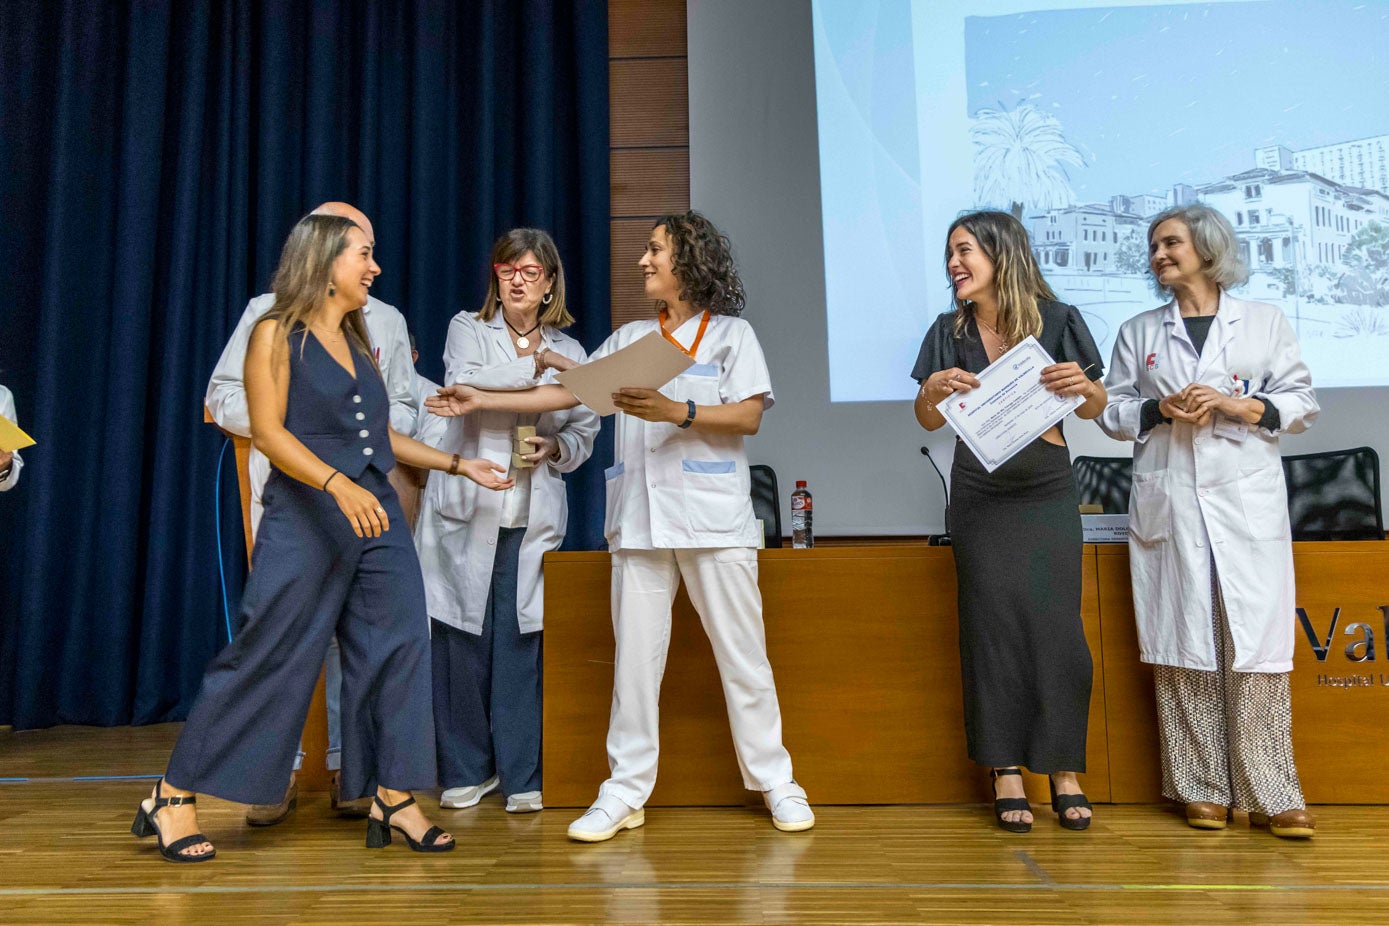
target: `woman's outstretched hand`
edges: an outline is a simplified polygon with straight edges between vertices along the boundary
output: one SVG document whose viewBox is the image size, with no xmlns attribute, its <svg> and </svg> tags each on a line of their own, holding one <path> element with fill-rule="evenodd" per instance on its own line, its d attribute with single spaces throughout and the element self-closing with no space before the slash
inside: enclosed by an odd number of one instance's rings
<svg viewBox="0 0 1389 926">
<path fill-rule="evenodd" d="M 514 480 L 507 478 L 507 470 L 488 460 L 478 458 L 461 460 L 458 467 L 458 475 L 465 476 L 485 488 L 500 491 L 514 487 Z"/>
<path fill-rule="evenodd" d="M 443 417 L 458 417 L 485 408 L 485 394 L 476 388 L 460 384 L 455 385 L 441 387 L 436 395 L 426 397 L 424 404 L 430 413 Z"/>
</svg>

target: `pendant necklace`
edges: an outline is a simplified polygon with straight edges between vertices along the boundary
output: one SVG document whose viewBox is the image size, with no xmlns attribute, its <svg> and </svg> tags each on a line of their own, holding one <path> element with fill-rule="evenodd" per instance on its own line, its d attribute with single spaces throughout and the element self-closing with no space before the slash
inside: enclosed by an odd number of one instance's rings
<svg viewBox="0 0 1389 926">
<path fill-rule="evenodd" d="M 516 336 L 516 346 L 523 350 L 530 346 L 529 335 L 542 325 L 539 321 L 530 329 L 525 332 L 522 332 L 512 325 L 503 312 L 503 318 L 506 325 Z"/>
</svg>

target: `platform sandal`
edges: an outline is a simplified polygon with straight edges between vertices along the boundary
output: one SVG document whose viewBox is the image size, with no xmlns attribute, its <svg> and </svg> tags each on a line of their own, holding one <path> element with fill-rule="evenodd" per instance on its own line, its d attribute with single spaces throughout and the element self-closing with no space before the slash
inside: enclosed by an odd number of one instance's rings
<svg viewBox="0 0 1389 926">
<path fill-rule="evenodd" d="M 207 853 L 196 855 L 184 854 L 184 850 L 201 843 L 210 842 L 202 833 L 193 834 L 166 845 L 156 818 L 158 811 L 168 806 L 178 806 L 196 803 L 196 795 L 162 797 L 162 778 L 157 785 L 155 795 L 149 808 L 145 808 L 145 800 L 141 803 L 131 827 L 131 833 L 140 839 L 156 835 L 160 854 L 167 861 L 178 863 L 194 863 L 212 860 L 216 854 L 215 847 Z"/>
<path fill-rule="evenodd" d="M 1092 816 L 1067 817 L 1066 811 L 1076 808 L 1090 809 L 1093 813 L 1093 807 L 1084 794 L 1058 794 L 1054 780 L 1049 777 L 1052 811 L 1057 814 L 1060 826 L 1069 830 L 1082 831 L 1088 828 L 1092 820 Z"/>
<path fill-rule="evenodd" d="M 1031 831 L 1032 823 L 1024 820 L 1010 821 L 1005 820 L 1003 814 L 1012 811 L 1023 811 L 1031 813 L 1031 807 L 1026 798 L 998 798 L 997 793 L 997 780 L 1001 777 L 1012 775 L 1022 776 L 1020 769 L 1013 767 L 1000 769 L 990 769 L 995 794 L 994 809 L 997 825 L 1003 830 L 1014 833 L 1026 833 Z"/>
<path fill-rule="evenodd" d="M 366 848 L 383 848 L 390 845 L 392 840 L 392 829 L 398 830 L 413 851 L 427 853 L 439 853 L 453 850 L 456 844 L 456 840 L 450 839 L 443 843 L 438 842 L 440 836 L 444 835 L 445 831 L 437 825 L 431 826 L 419 842 L 414 839 L 402 828 L 389 822 L 392 816 L 397 812 L 415 803 L 413 796 L 398 804 L 391 806 L 386 805 L 378 794 L 374 799 L 374 803 L 382 811 L 382 819 L 368 818 Z"/>
</svg>

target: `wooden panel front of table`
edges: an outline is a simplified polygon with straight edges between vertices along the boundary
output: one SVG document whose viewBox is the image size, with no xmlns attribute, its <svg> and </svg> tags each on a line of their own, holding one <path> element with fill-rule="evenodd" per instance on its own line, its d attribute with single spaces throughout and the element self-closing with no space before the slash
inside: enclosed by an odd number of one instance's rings
<svg viewBox="0 0 1389 926">
<path fill-rule="evenodd" d="M 964 754 L 953 551 L 917 542 L 760 551 L 759 558 L 769 652 L 783 714 L 783 734 L 799 779 L 815 802 L 831 804 L 980 801 L 988 797 L 987 781 Z M 1341 609 L 1333 640 L 1320 662 L 1299 625 L 1293 684 L 1294 732 L 1298 763 L 1309 802 L 1389 803 L 1389 736 L 1382 730 L 1389 705 L 1389 542 L 1295 544 L 1299 604 L 1324 642 L 1336 607 Z M 556 806 L 586 806 L 608 774 L 604 741 L 611 702 L 613 645 L 609 604 L 610 559 L 606 553 L 557 553 L 546 555 L 544 762 L 546 803 Z M 1084 553 L 1082 615 L 1095 665 L 1084 788 L 1094 801 L 1145 802 L 1161 800 L 1151 669 L 1138 660 L 1126 546 L 1087 546 Z M 743 789 L 734 756 L 717 669 L 696 615 L 683 591 L 677 597 L 661 706 L 661 760 L 652 805 L 745 803 L 758 798 Z M 1374 637 L 1374 658 L 1354 663 L 1344 648 L 1366 638 L 1366 625 Z M 1034 802 L 1046 797 L 1046 781 L 1035 775 L 1027 784 Z"/>
<path fill-rule="evenodd" d="M 782 710 L 784 740 L 792 756 L 796 776 L 814 801 L 828 804 L 974 802 L 988 796 L 987 779 L 965 756 L 954 563 L 950 549 L 914 543 L 760 550 L 759 562 L 769 654 Z M 608 773 L 604 743 L 611 701 L 613 644 L 609 604 L 610 557 L 605 553 L 551 553 L 545 559 L 544 766 L 546 803 L 557 806 L 587 805 Z M 735 804 L 759 799 L 742 788 L 716 666 L 698 618 L 683 590 L 678 594 L 662 693 L 659 777 L 651 804 Z M 1085 786 L 1095 800 L 1109 799 L 1102 668 L 1097 659 Z M 1100 631 L 1093 555 L 1086 555 L 1082 614 L 1092 651 L 1100 651 Z M 1029 780 L 1029 793 L 1038 801 L 1046 795 L 1045 778 Z"/>
</svg>

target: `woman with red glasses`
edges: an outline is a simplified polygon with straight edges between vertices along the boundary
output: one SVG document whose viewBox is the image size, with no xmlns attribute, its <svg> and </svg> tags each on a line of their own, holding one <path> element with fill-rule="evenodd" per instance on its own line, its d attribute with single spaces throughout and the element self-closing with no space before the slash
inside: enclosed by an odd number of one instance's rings
<svg viewBox="0 0 1389 926">
<path fill-rule="evenodd" d="M 564 475 L 588 460 L 599 425 L 598 416 L 585 407 L 539 413 L 491 411 L 450 419 L 440 449 L 490 461 L 507 470 L 515 486 L 502 492 L 478 493 L 430 476 L 416 534 L 431 620 L 435 725 L 443 808 L 470 808 L 491 790 L 502 789 L 508 812 L 521 813 L 541 810 L 541 667 L 543 612 L 542 556 L 563 542 L 568 515 Z M 588 359 L 580 343 L 560 331 L 575 321 L 567 308 L 563 268 L 553 239 L 541 229 L 517 228 L 501 236 L 492 247 L 490 281 L 485 301 L 476 312 L 461 311 L 451 322 L 445 352 L 446 382 L 499 390 L 518 390 L 553 381 L 555 369 Z"/>
</svg>

